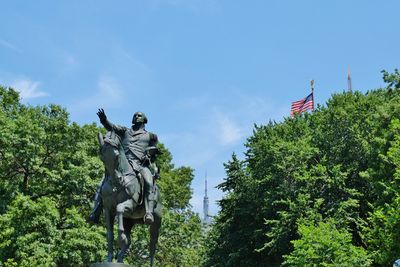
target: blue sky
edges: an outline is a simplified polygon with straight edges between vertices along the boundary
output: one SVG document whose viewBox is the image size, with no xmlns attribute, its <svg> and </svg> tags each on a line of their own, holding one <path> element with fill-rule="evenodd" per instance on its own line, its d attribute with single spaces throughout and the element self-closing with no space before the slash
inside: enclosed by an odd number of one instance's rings
<svg viewBox="0 0 400 267">
<path fill-rule="evenodd" d="M 118 124 L 129 126 L 133 113 L 139 110 L 145 112 L 149 119 L 147 129 L 158 134 L 160 140 L 172 152 L 176 166 L 190 166 L 195 169 L 195 178 L 192 185 L 194 192 L 192 203 L 195 211 L 201 213 L 204 190 L 204 176 L 207 171 L 211 214 L 219 211 L 215 201 L 223 196 L 215 187 L 225 176 L 223 165 L 235 151 L 242 159 L 246 138 L 251 135 L 254 123 L 262 124 L 272 120 L 279 121 L 289 115 L 291 102 L 305 97 L 309 92 L 309 81 L 315 79 L 315 101 L 323 105 L 332 93 L 344 91 L 347 86 L 347 67 L 351 69 L 353 88 L 363 91 L 383 86 L 381 70 L 393 71 L 399 64 L 399 1 L 344 1 L 340 0 L 332 1 L 284 1 L 194 0 L 78 1 L 16 1 L 1 1 L 2 21 L 0 25 L 0 84 L 13 87 L 21 92 L 24 103 L 33 105 L 56 103 L 68 109 L 71 120 L 82 124 L 97 121 L 96 111 L 100 107 L 104 108 L 110 120 Z"/>
</svg>

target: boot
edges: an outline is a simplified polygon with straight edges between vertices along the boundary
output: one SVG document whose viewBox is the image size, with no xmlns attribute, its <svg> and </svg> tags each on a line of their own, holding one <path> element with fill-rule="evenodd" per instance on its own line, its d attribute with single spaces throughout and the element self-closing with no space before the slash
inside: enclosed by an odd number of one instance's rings
<svg viewBox="0 0 400 267">
<path fill-rule="evenodd" d="M 154 217 L 152 213 L 153 213 L 155 201 L 153 199 L 152 194 L 149 194 L 149 195 L 145 201 L 145 205 L 146 213 L 144 217 L 144 222 L 149 225 L 153 223 L 154 221 Z"/>
<path fill-rule="evenodd" d="M 153 223 L 154 221 L 154 217 L 152 213 L 152 211 L 154 206 L 154 202 L 153 200 L 149 200 L 145 202 L 148 204 L 144 206 L 146 206 L 146 213 L 144 217 L 144 222 L 149 225 Z"/>
<path fill-rule="evenodd" d="M 95 205 L 92 211 L 87 220 L 89 223 L 98 224 L 100 219 L 100 216 L 102 212 L 103 206 L 102 199 L 100 198 L 96 198 L 95 203 Z"/>
<path fill-rule="evenodd" d="M 97 224 L 99 223 L 101 212 L 102 214 L 103 206 L 101 194 L 101 189 L 105 181 L 106 177 L 107 176 L 103 175 L 102 179 L 98 186 L 97 187 L 96 193 L 94 199 L 94 207 L 91 213 L 87 219 L 87 222 L 95 224 Z"/>
</svg>

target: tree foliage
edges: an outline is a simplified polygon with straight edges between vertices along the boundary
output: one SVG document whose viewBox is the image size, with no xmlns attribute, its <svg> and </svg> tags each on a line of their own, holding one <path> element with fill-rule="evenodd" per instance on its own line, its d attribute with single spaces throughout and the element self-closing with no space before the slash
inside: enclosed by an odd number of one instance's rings
<svg viewBox="0 0 400 267">
<path fill-rule="evenodd" d="M 364 94 L 360 92 L 346 92 L 333 94 L 324 106 L 318 106 L 314 112 L 291 118 L 285 118 L 283 122 L 273 122 L 255 127 L 253 134 L 246 142 L 245 158 L 240 161 L 235 154 L 225 166 L 227 177 L 220 187 L 226 194 L 220 202 L 221 210 L 210 233 L 211 245 L 207 250 L 206 266 L 281 266 L 284 262 L 289 266 L 355 266 L 389 266 L 399 256 L 399 187 L 400 141 L 399 136 L 400 92 L 397 88 L 398 71 L 392 74 L 384 72 L 384 80 L 389 84 L 389 88 L 372 90 Z"/>
<path fill-rule="evenodd" d="M 383 80 L 387 83 L 388 83 L 388 88 L 400 89 L 400 73 L 398 69 L 395 69 L 394 73 L 390 73 L 384 70 L 382 72 L 383 76 Z"/>
<path fill-rule="evenodd" d="M 97 132 L 104 131 L 95 124 L 81 125 L 70 122 L 68 112 L 58 105 L 38 106 L 28 106 L 20 103 L 18 93 L 10 88 L 0 87 L 0 250 L 0 266 L 87 266 L 91 263 L 102 261 L 106 254 L 106 245 L 105 228 L 101 226 L 93 226 L 86 223 L 86 219 L 91 209 L 92 201 L 97 186 L 103 174 L 104 168 L 98 156 Z M 161 170 L 161 178 L 159 182 L 164 198 L 165 212 L 157 258 L 165 266 L 193 266 L 199 259 L 198 249 L 202 242 L 203 235 L 198 215 L 192 212 L 189 203 L 192 193 L 190 186 L 193 176 L 193 170 L 188 167 L 175 168 L 172 162 L 172 154 L 160 143 L 163 153 L 158 160 Z M 134 244 L 128 261 L 136 263 L 145 258 L 148 248 L 148 227 L 137 227 L 132 236 L 139 237 Z"/>
<path fill-rule="evenodd" d="M 293 252 L 289 255 L 285 257 L 284 266 L 327 266 L 325 267 L 332 266 L 370 266 L 371 262 L 365 250 L 352 244 L 352 237 L 350 233 L 344 229 L 336 227 L 334 220 L 328 218 L 325 223 L 320 221 L 316 226 L 311 222 L 306 222 L 306 224 L 299 224 L 298 231 L 300 239 L 292 241 L 294 248 Z"/>
</svg>

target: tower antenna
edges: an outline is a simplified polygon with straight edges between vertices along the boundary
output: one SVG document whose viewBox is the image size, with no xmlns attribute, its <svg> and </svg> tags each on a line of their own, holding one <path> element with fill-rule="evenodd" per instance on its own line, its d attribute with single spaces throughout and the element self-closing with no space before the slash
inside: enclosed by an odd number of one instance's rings
<svg viewBox="0 0 400 267">
<path fill-rule="evenodd" d="M 205 195 L 203 201 L 203 223 L 205 224 L 209 224 L 210 220 L 209 213 L 209 199 L 207 193 L 207 170 L 205 173 Z"/>
<path fill-rule="evenodd" d="M 348 91 L 348 92 L 352 92 L 352 84 L 350 72 L 350 68 L 348 65 L 347 75 Z"/>
</svg>

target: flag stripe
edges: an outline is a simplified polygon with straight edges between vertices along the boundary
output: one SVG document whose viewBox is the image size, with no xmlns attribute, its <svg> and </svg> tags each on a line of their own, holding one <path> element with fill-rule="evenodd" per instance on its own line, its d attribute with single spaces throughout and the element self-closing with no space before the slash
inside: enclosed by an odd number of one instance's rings
<svg viewBox="0 0 400 267">
<path fill-rule="evenodd" d="M 299 113 L 300 114 L 308 110 L 313 110 L 314 108 L 313 93 L 309 94 L 307 97 L 297 101 L 291 103 L 291 116 L 294 116 L 295 113 Z"/>
</svg>

